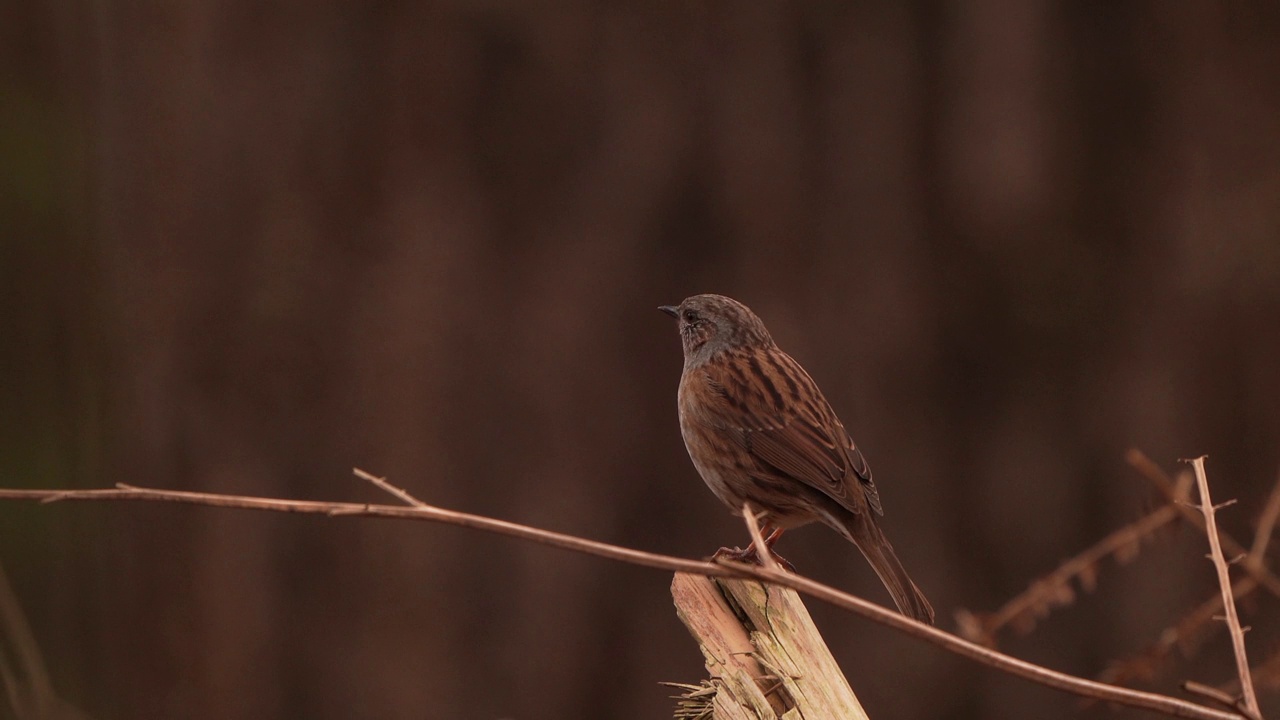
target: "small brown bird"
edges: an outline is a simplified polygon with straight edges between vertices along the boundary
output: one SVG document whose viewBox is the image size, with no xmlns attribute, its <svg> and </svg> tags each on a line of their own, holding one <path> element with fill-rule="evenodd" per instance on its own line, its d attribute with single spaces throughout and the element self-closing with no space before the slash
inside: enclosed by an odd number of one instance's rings
<svg viewBox="0 0 1280 720">
<path fill-rule="evenodd" d="M 934 610 L 905 571 L 875 519 L 884 512 L 867 463 L 814 381 L 794 359 L 778 348 L 761 320 L 743 304 L 722 295 L 704 294 L 687 298 L 679 305 L 658 308 L 678 320 L 685 362 L 678 394 L 680 426 L 691 460 L 710 489 L 738 515 L 747 501 L 762 517 L 768 553 L 783 531 L 819 520 L 859 547 L 892 596 L 901 613 L 932 625 Z M 723 549 L 718 555 L 736 552 Z M 745 553 L 754 558 L 754 548 Z"/>
</svg>

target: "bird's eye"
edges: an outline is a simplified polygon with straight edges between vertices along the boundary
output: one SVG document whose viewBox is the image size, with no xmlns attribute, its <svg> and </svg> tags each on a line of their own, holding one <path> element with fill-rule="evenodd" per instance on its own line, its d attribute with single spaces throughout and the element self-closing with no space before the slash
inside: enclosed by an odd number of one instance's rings
<svg viewBox="0 0 1280 720">
<path fill-rule="evenodd" d="M 683 315 L 685 322 L 693 324 L 697 320 L 697 316 L 695 312 L 691 310 L 686 310 Z"/>
</svg>

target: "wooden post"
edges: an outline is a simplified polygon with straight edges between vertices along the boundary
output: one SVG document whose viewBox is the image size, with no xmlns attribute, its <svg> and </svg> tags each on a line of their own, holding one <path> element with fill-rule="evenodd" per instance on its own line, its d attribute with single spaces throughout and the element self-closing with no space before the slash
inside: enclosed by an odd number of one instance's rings
<svg viewBox="0 0 1280 720">
<path fill-rule="evenodd" d="M 720 579 L 677 573 L 671 588 L 678 615 L 700 645 L 715 693 L 709 701 L 716 720 L 820 720 L 841 719 L 866 720 L 865 713 L 815 627 L 808 612 L 795 591 L 748 580 Z"/>
</svg>

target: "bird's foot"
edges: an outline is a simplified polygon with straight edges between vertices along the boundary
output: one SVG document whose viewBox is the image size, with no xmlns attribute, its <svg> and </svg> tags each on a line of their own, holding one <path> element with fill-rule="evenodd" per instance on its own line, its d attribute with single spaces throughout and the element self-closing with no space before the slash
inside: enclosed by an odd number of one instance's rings
<svg viewBox="0 0 1280 720">
<path fill-rule="evenodd" d="M 746 549 L 736 547 L 732 548 L 722 547 L 715 552 L 709 559 L 710 562 L 716 562 L 727 561 L 758 565 L 764 565 L 753 543 Z M 771 558 L 785 570 L 792 573 L 796 572 L 794 565 L 780 555 L 769 546 L 768 551 Z"/>
</svg>

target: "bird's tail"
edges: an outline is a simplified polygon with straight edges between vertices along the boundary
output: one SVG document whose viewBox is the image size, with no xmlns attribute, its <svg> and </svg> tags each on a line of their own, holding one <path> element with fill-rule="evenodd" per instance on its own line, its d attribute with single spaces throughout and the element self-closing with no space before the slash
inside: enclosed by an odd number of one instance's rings
<svg viewBox="0 0 1280 720">
<path fill-rule="evenodd" d="M 933 625 L 934 611 L 927 599 L 910 578 L 897 557 L 891 545 L 874 519 L 866 512 L 849 515 L 844 523 L 849 537 L 867 559 L 891 595 L 900 612 L 921 622 Z"/>
</svg>

